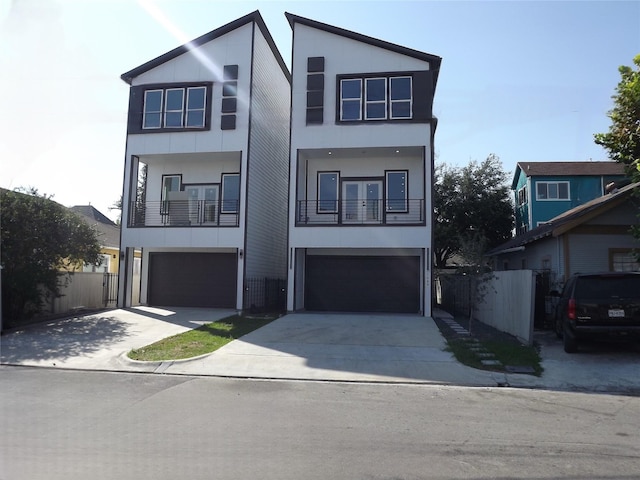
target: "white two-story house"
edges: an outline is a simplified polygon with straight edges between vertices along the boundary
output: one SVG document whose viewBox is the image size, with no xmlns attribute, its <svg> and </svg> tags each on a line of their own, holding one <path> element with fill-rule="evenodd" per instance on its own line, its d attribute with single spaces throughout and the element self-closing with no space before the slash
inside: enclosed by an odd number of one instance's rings
<svg viewBox="0 0 640 480">
<path fill-rule="evenodd" d="M 287 309 L 293 311 L 407 312 L 431 316 L 432 188 L 434 153 L 433 141 L 436 125 L 432 105 L 441 61 L 439 57 L 294 15 L 286 14 L 293 31 L 289 230 Z"/>
<path fill-rule="evenodd" d="M 286 279 L 287 206 L 290 106 L 290 74 L 260 14 L 254 12 L 174 49 L 122 75 L 122 79 L 130 85 L 130 94 L 124 177 L 119 286 L 119 307 L 131 306 L 135 291 L 139 291 L 140 303 L 157 306 L 217 307 L 239 309 L 263 306 L 265 287 L 255 282 L 269 278 Z M 134 249 L 142 252 L 141 267 L 135 267 Z"/>
</svg>

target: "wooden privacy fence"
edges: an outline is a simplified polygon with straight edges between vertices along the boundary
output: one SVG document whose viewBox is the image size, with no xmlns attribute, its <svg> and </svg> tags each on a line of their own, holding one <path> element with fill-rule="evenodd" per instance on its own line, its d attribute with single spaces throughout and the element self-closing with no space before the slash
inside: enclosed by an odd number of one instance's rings
<svg viewBox="0 0 640 480">
<path fill-rule="evenodd" d="M 511 270 L 494 272 L 476 277 L 470 275 L 450 274 L 440 274 L 437 279 L 438 299 L 443 309 L 455 314 L 469 316 L 473 300 L 473 318 L 504 332 L 511 334 L 524 343 L 531 344 L 533 340 L 534 314 L 535 304 L 535 273 L 530 270 Z M 473 297 L 471 290 L 474 285 L 479 287 L 481 294 Z"/>
<path fill-rule="evenodd" d="M 63 285 L 60 289 L 60 297 L 51 299 L 46 309 L 49 313 L 58 314 L 85 309 L 96 309 L 112 307 L 116 305 L 117 297 L 118 275 L 113 273 L 74 272 L 66 275 L 66 286 L 64 276 L 62 280 Z"/>
</svg>

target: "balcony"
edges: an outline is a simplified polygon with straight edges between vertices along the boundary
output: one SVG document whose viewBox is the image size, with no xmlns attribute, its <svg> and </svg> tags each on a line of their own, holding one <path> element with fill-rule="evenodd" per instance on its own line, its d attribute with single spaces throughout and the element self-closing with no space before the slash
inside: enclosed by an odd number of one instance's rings
<svg viewBox="0 0 640 480">
<path fill-rule="evenodd" d="M 296 226 L 364 226 L 381 225 L 390 226 L 425 225 L 425 199 L 393 200 L 373 200 L 363 199 L 358 200 L 329 201 L 323 200 L 298 200 L 296 208 Z"/>
<path fill-rule="evenodd" d="M 215 201 L 211 200 L 174 200 L 168 201 L 131 202 L 129 208 L 128 227 L 239 227 L 238 203 L 236 200 Z"/>
</svg>

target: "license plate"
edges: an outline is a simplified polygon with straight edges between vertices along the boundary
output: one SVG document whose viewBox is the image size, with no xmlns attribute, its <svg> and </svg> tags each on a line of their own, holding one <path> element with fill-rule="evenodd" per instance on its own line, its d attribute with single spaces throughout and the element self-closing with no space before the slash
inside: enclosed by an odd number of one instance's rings
<svg viewBox="0 0 640 480">
<path fill-rule="evenodd" d="M 625 316 L 625 313 L 623 309 L 609 309 L 608 312 L 609 317 L 616 318 L 620 318 Z"/>
</svg>

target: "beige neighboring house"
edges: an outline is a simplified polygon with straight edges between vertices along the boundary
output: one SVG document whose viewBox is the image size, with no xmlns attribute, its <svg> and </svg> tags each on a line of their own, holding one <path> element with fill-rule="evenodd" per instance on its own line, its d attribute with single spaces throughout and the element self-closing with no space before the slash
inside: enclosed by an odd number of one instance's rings
<svg viewBox="0 0 640 480">
<path fill-rule="evenodd" d="M 113 273 L 118 273 L 118 261 L 120 238 L 120 227 L 90 204 L 85 206 L 76 206 L 70 207 L 70 210 L 77 214 L 91 227 L 96 231 L 101 250 L 102 263 L 98 266 L 92 265 L 84 265 L 81 270 L 78 268 L 74 271 Z"/>
</svg>

